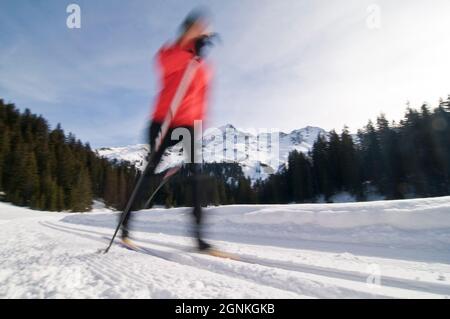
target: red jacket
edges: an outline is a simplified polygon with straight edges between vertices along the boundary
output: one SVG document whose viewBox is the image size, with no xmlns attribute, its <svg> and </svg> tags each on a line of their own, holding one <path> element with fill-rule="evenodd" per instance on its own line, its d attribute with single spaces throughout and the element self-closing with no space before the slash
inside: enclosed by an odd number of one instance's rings
<svg viewBox="0 0 450 319">
<path fill-rule="evenodd" d="M 185 47 L 181 47 L 176 44 L 169 46 L 165 46 L 157 53 L 157 62 L 161 72 L 160 76 L 161 90 L 156 101 L 156 106 L 152 114 L 153 121 L 161 123 L 163 122 L 172 100 L 189 63 L 194 56 L 193 43 Z M 203 120 L 206 110 L 207 98 L 211 76 L 210 68 L 205 61 L 201 61 L 199 66 L 183 99 L 171 123 L 170 127 L 189 126 L 193 126 L 195 120 Z"/>
</svg>

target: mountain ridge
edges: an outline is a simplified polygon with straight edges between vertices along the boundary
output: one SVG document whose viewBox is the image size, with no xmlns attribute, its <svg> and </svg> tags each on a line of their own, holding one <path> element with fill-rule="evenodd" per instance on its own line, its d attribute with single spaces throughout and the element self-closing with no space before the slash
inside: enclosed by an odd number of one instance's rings
<svg viewBox="0 0 450 319">
<path fill-rule="evenodd" d="M 287 133 L 280 131 L 258 131 L 251 133 L 245 130 L 240 130 L 230 123 L 219 127 L 214 130 L 206 130 L 202 142 L 204 162 L 213 163 L 235 162 L 239 163 L 245 175 L 253 181 L 264 180 L 287 164 L 289 154 L 295 150 L 306 154 L 311 150 L 314 143 L 320 135 L 327 135 L 326 131 L 320 127 L 308 126 Z M 97 155 L 111 160 L 128 161 L 140 169 L 144 167 L 146 162 L 145 158 L 150 146 L 146 144 L 136 144 L 120 147 L 108 147 L 96 149 Z M 181 143 L 166 151 L 162 161 L 157 170 L 159 172 L 180 164 L 183 160 Z M 234 143 L 230 149 L 229 145 L 230 139 L 226 139 L 228 133 L 234 136 Z M 277 144 L 279 152 L 277 157 Z M 277 138 L 279 143 L 275 143 Z"/>
</svg>

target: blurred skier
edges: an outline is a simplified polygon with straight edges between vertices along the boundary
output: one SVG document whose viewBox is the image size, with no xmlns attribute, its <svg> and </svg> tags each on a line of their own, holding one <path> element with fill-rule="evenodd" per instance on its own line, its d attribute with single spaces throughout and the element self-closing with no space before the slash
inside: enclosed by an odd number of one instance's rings
<svg viewBox="0 0 450 319">
<path fill-rule="evenodd" d="M 206 251 L 212 247 L 203 240 L 202 225 L 202 210 L 200 196 L 200 179 L 198 175 L 199 168 L 194 159 L 194 121 L 203 120 L 207 105 L 207 98 L 211 76 L 210 67 L 202 57 L 203 51 L 208 44 L 210 36 L 208 29 L 209 22 L 206 13 L 201 10 L 195 10 L 189 14 L 181 26 L 181 34 L 174 43 L 163 46 L 159 51 L 156 57 L 160 72 L 161 90 L 157 98 L 149 129 L 150 158 L 149 169 L 143 178 L 147 179 L 153 175 L 165 151 L 170 147 L 177 144 L 180 140 L 172 140 L 171 136 L 173 131 L 178 128 L 183 128 L 188 130 L 190 134 L 190 141 L 183 141 L 184 149 L 190 160 L 188 165 L 192 176 L 193 211 L 194 223 L 194 231 L 199 251 Z M 132 215 L 125 210 L 125 214 L 121 230 L 122 241 L 129 246 L 133 245 L 129 238 L 129 225 Z M 195 70 L 189 79 L 188 83 L 184 83 L 187 70 L 193 58 L 197 61 Z M 135 198 L 140 199 L 149 192 L 145 187 L 140 187 Z M 132 211 L 138 209 L 136 205 L 140 202 L 135 200 L 130 205 Z M 178 104 L 175 114 L 172 114 L 173 103 Z M 185 92 L 182 96 L 177 98 L 181 89 Z M 166 129 L 166 134 L 160 133 Z M 178 103 L 173 101 L 179 99 Z M 184 89 L 179 86 L 186 86 Z"/>
</svg>

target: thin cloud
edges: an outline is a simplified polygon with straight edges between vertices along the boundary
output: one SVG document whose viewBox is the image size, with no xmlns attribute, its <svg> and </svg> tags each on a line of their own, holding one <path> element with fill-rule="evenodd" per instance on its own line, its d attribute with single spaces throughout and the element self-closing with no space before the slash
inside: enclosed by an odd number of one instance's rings
<svg viewBox="0 0 450 319">
<path fill-rule="evenodd" d="M 313 1 L 299 0 L 195 1 L 189 2 L 172 0 L 161 2 L 135 1 L 125 4 L 121 1 L 109 1 L 107 6 L 98 2 L 79 0 L 84 19 L 81 30 L 71 31 L 65 28 L 65 7 L 60 1 L 48 1 L 43 4 L 24 0 L 0 4 L 0 26 L 5 33 L 0 34 L 0 95 L 49 118 L 53 123 L 60 122 L 79 137 L 95 146 L 130 144 L 142 140 L 142 132 L 149 118 L 150 109 L 158 88 L 153 67 L 153 56 L 164 42 L 174 37 L 179 23 L 190 9 L 199 4 L 207 4 L 214 14 L 215 28 L 222 36 L 224 42 L 212 51 L 216 74 L 208 125 L 232 124 L 242 127 L 277 127 L 286 131 L 309 125 L 340 129 L 346 124 L 355 130 L 383 111 L 391 119 L 401 119 L 407 99 L 416 107 L 426 100 L 433 103 L 450 93 L 447 77 L 450 72 L 449 18 L 450 1 L 436 0 L 431 4 L 420 0 L 398 1 L 377 0 L 381 9 L 382 26 L 381 30 L 369 30 L 366 25 L 367 8 L 373 1 L 357 0 Z"/>
</svg>

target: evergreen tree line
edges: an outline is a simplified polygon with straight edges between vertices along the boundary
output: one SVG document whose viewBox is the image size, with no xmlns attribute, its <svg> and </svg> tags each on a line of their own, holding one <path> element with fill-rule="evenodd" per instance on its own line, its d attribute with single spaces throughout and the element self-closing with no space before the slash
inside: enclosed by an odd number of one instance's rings
<svg viewBox="0 0 450 319">
<path fill-rule="evenodd" d="M 90 210 L 94 198 L 102 199 L 110 206 L 119 208 L 127 198 L 133 185 L 137 170 L 126 163 L 113 163 L 98 157 L 88 144 L 84 144 L 72 134 L 65 134 L 60 125 L 52 130 L 44 118 L 31 113 L 28 108 L 22 113 L 12 104 L 6 104 L 0 98 L 0 191 L 4 200 L 20 206 L 26 206 L 36 210 L 57 211 L 74 211 L 81 212 Z"/>
<path fill-rule="evenodd" d="M 257 198 L 256 193 L 252 187 L 250 179 L 246 178 L 239 164 L 237 163 L 205 163 L 201 165 L 201 170 L 196 178 L 200 180 L 201 189 L 200 192 L 200 199 L 203 206 L 214 205 L 249 204 L 257 203 Z M 192 195 L 194 178 L 192 175 L 192 169 L 186 164 L 162 189 L 156 196 L 154 202 L 155 204 L 167 207 L 193 206 L 193 197 Z M 143 201 L 138 205 L 142 206 L 161 181 L 162 175 L 160 174 L 150 179 L 149 185 L 145 186 L 148 191 L 147 197 L 140 199 Z"/>
<path fill-rule="evenodd" d="M 376 123 L 370 122 L 355 136 L 351 136 L 346 126 L 340 134 L 332 131 L 326 136 L 320 136 L 308 154 L 294 152 L 290 154 L 287 166 L 264 182 L 258 183 L 255 188 L 260 203 L 314 202 L 320 198 L 329 202 L 332 196 L 341 192 L 348 192 L 361 201 L 368 200 L 371 194 L 377 194 L 389 199 L 442 196 L 450 194 L 450 96 L 446 101 L 442 100 L 437 108 L 431 110 L 428 105 L 424 105 L 418 110 L 408 107 L 403 120 L 398 123 L 388 121 L 383 114 L 378 117 Z"/>
<path fill-rule="evenodd" d="M 408 107 L 404 119 L 398 123 L 390 122 L 382 114 L 374 123 L 370 122 L 353 137 L 346 126 L 340 134 L 334 131 L 319 137 L 308 154 L 293 151 L 289 156 L 287 165 L 264 181 L 259 181 L 254 184 L 246 177 L 238 163 L 206 163 L 202 165 L 201 180 L 203 205 L 309 202 L 321 200 L 330 201 L 332 196 L 341 192 L 351 193 L 359 200 L 367 200 L 371 194 L 375 193 L 389 199 L 450 195 L 450 97 L 433 110 L 424 104 L 419 111 Z M 59 125 L 52 131 L 45 119 L 26 110 L 21 114 L 13 104 L 6 104 L 0 99 L 0 192 L 6 201 L 40 210 L 57 211 L 86 211 L 90 209 L 93 199 L 102 199 L 108 206 L 118 209 L 123 209 L 138 177 L 138 170 L 126 162 L 109 161 L 100 157 L 72 134 L 66 135 Z M 192 176 L 188 167 L 184 167 L 156 196 L 154 203 L 168 207 L 192 205 Z M 160 183 L 162 175 L 156 175 L 146 186 L 149 195 Z"/>
</svg>

